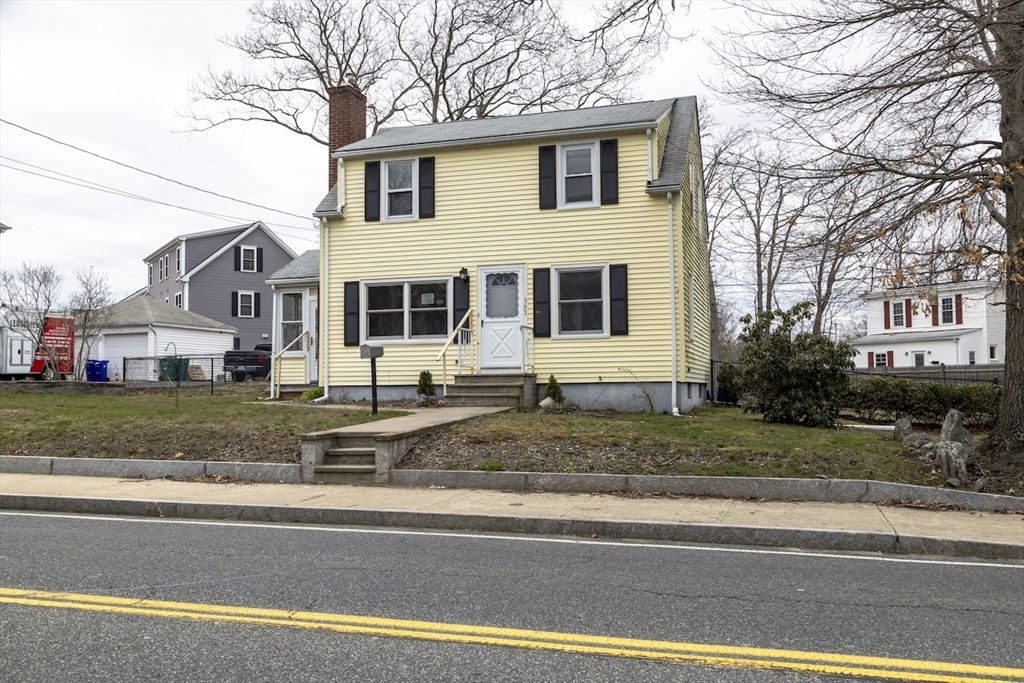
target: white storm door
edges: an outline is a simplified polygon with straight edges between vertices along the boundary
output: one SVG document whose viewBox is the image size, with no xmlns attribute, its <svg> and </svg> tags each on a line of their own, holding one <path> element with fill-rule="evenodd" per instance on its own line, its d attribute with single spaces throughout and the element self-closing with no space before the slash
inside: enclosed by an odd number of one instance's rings
<svg viewBox="0 0 1024 683">
<path fill-rule="evenodd" d="M 525 266 L 506 266 L 502 267 L 483 267 L 478 270 L 480 325 L 480 370 L 523 370 L 523 327 L 525 323 Z"/>
<path fill-rule="evenodd" d="M 317 295 L 311 295 L 309 298 L 308 313 L 308 320 L 306 328 L 309 332 L 306 354 L 307 362 L 307 383 L 316 385 L 319 381 L 318 367 L 319 347 L 319 320 L 318 299 Z"/>
</svg>

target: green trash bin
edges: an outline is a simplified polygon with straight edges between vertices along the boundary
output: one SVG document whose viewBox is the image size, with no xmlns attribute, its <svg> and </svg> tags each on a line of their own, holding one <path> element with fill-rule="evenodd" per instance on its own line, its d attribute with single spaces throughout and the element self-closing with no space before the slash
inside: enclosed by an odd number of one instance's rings
<svg viewBox="0 0 1024 683">
<path fill-rule="evenodd" d="M 177 359 L 173 356 L 160 357 L 160 366 L 159 381 L 175 381 L 175 378 L 177 370 Z"/>
</svg>

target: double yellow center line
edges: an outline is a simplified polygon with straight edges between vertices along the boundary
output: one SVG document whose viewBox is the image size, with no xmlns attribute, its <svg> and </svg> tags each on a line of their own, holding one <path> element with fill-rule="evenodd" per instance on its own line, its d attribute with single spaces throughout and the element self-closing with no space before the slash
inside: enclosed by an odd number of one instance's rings
<svg viewBox="0 0 1024 683">
<path fill-rule="evenodd" d="M 0 603 L 111 613 L 329 631 L 343 634 L 406 638 L 452 643 L 510 647 L 577 654 L 589 654 L 733 668 L 748 668 L 917 681 L 940 682 L 1024 681 L 1024 669 L 840 654 L 610 637 L 530 630 L 381 618 L 339 614 L 293 611 L 113 597 L 108 596 L 0 588 Z"/>
</svg>

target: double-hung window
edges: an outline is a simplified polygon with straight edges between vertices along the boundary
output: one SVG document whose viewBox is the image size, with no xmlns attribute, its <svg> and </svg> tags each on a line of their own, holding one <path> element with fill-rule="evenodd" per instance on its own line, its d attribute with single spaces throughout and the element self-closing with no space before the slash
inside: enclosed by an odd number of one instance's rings
<svg viewBox="0 0 1024 683">
<path fill-rule="evenodd" d="M 449 280 L 371 283 L 365 284 L 366 340 L 443 340 L 450 330 L 450 311 Z"/>
<path fill-rule="evenodd" d="M 904 314 L 905 310 L 903 301 L 899 301 L 897 302 L 893 302 L 892 309 L 892 325 L 895 327 L 905 327 L 905 319 Z"/>
<path fill-rule="evenodd" d="M 241 246 L 241 272 L 257 272 L 257 248 L 253 247 Z"/>
<path fill-rule="evenodd" d="M 303 293 L 281 293 L 281 320 L 280 347 L 282 350 L 302 334 L 303 323 L 302 305 L 303 299 Z M 289 352 L 302 350 L 300 345 L 290 347 Z"/>
<path fill-rule="evenodd" d="M 609 336 L 609 324 L 608 269 L 606 265 L 553 267 L 553 300 L 557 306 L 554 336 Z"/>
<path fill-rule="evenodd" d="M 183 308 L 183 296 L 181 292 L 177 292 L 174 297 L 174 305 L 179 308 Z"/>
<path fill-rule="evenodd" d="M 394 219 L 415 218 L 416 214 L 416 165 L 412 159 L 385 162 L 385 215 L 387 219 Z"/>
<path fill-rule="evenodd" d="M 560 148 L 560 162 L 559 167 L 561 176 L 559 185 L 560 195 L 560 202 L 563 207 L 574 207 L 593 206 L 597 205 L 598 187 L 598 175 L 596 171 L 596 143 L 591 143 L 563 145 Z"/>
<path fill-rule="evenodd" d="M 887 353 L 882 352 L 880 353 L 875 353 L 874 366 L 877 367 L 887 367 L 888 365 Z"/>
<path fill-rule="evenodd" d="M 953 297 L 942 297 L 940 304 L 941 324 L 954 324 L 954 301 Z"/>
<path fill-rule="evenodd" d="M 250 292 L 238 292 L 238 317 L 254 317 L 254 293 Z"/>
<path fill-rule="evenodd" d="M 177 247 L 175 252 L 176 258 L 176 272 L 180 274 L 182 272 L 181 253 L 181 247 Z"/>
</svg>

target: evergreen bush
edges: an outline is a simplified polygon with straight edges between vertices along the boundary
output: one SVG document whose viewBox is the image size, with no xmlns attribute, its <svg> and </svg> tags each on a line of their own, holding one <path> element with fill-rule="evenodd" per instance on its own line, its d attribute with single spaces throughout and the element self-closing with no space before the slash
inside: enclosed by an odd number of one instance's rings
<svg viewBox="0 0 1024 683">
<path fill-rule="evenodd" d="M 563 392 L 558 382 L 552 373 L 549 377 L 545 393 L 545 398 L 551 398 L 557 404 L 561 404 L 565 401 Z"/>
</svg>

